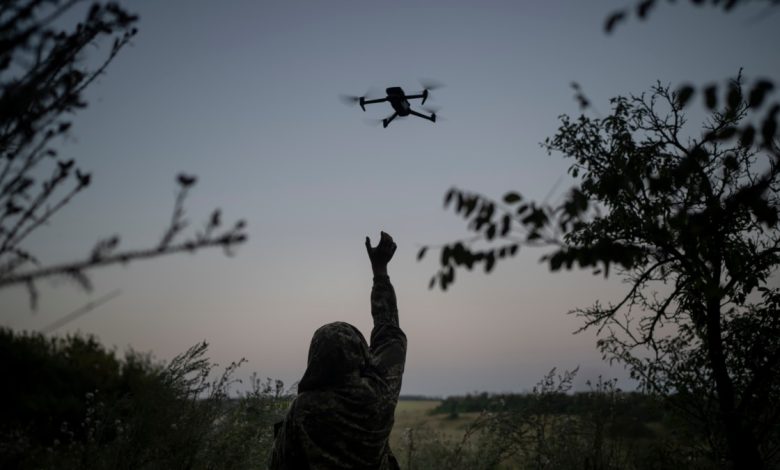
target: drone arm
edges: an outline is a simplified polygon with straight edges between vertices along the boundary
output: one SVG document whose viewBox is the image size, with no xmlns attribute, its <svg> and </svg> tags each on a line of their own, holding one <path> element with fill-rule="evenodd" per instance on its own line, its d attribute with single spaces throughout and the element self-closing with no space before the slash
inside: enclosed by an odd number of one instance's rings
<svg viewBox="0 0 780 470">
<path fill-rule="evenodd" d="M 432 113 L 431 116 L 428 116 L 418 112 L 410 109 L 410 114 L 433 122 L 436 122 L 436 117 L 435 113 Z"/>
<path fill-rule="evenodd" d="M 427 89 L 422 91 L 422 93 L 414 95 L 407 95 L 406 98 L 409 99 L 422 99 L 422 103 L 420 104 L 424 104 L 427 99 L 429 95 L 429 93 Z"/>
<path fill-rule="evenodd" d="M 370 104 L 383 102 L 387 101 L 387 98 L 383 98 L 379 99 L 375 99 L 369 100 L 361 99 L 361 103 L 364 104 Z"/>
</svg>

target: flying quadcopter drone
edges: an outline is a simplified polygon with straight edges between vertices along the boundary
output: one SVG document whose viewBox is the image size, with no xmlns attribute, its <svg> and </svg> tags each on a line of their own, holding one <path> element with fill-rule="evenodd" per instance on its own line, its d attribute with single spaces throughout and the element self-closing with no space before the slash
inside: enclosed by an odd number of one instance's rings
<svg viewBox="0 0 780 470">
<path fill-rule="evenodd" d="M 422 108 L 431 115 L 423 114 L 412 109 L 408 100 L 415 99 L 422 99 L 421 105 L 424 105 L 429 96 L 429 92 L 442 86 L 437 83 L 423 83 L 424 88 L 421 93 L 407 96 L 401 87 L 392 87 L 386 88 L 387 97 L 376 99 L 368 99 L 364 96 L 350 96 L 342 95 L 342 99 L 345 103 L 353 105 L 357 102 L 365 113 L 365 105 L 384 102 L 389 102 L 395 113 L 381 121 L 385 129 L 396 117 L 405 117 L 409 115 L 413 115 L 430 121 L 436 123 L 436 109 Z"/>
</svg>

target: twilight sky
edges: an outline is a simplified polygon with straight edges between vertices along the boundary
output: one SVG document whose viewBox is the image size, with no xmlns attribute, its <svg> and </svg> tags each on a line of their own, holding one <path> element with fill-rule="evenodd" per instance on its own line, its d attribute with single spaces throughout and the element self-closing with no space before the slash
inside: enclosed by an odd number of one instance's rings
<svg viewBox="0 0 780 470">
<path fill-rule="evenodd" d="M 230 259 L 217 250 L 92 271 L 96 291 L 88 295 L 64 280 L 43 285 L 39 310 L 31 314 L 24 289 L 1 290 L 2 324 L 17 329 L 39 329 L 88 302 L 120 288 L 120 296 L 59 330 L 90 332 L 121 352 L 129 346 L 167 360 L 203 338 L 211 342 L 211 358 L 223 365 L 245 356 L 250 361 L 239 375 L 247 378 L 252 371 L 291 383 L 303 375 L 310 336 L 321 324 L 338 320 L 353 323 L 368 336 L 371 275 L 362 239 L 385 230 L 394 236 L 399 248 L 389 270 L 398 296 L 401 324 L 410 339 L 403 393 L 447 395 L 479 390 L 515 392 L 531 388 L 549 368 L 581 368 L 578 384 L 599 374 L 626 379 L 626 372 L 602 363 L 592 334 L 571 335 L 580 323 L 566 311 L 619 297 L 624 288 L 616 278 L 605 279 L 583 272 L 551 274 L 537 261 L 544 251 L 524 250 L 514 262 L 500 264 L 492 275 L 461 275 L 449 292 L 429 291 L 426 284 L 436 268 L 435 255 L 418 264 L 414 257 L 420 245 L 446 242 L 466 234 L 460 219 L 442 209 L 442 196 L 452 184 L 498 197 L 511 188 L 538 199 L 544 198 L 568 166 L 559 155 L 547 156 L 538 143 L 555 132 L 558 114 L 579 112 L 569 82 L 578 81 L 599 110 L 606 112 L 611 95 L 644 91 L 655 82 L 701 84 L 734 76 L 742 65 L 746 77 L 780 77 L 778 14 L 753 5 L 727 15 L 717 10 L 663 2 L 644 24 L 632 17 L 611 36 L 603 34 L 603 21 L 622 1 L 322 1 L 256 0 L 220 2 L 139 0 L 125 4 L 140 15 L 139 35 L 87 94 L 91 106 L 76 116 L 73 135 L 61 145 L 61 154 L 93 172 L 93 186 L 29 241 L 29 248 L 47 262 L 65 261 L 87 254 L 97 239 L 118 232 L 127 248 L 155 245 L 169 219 L 178 171 L 197 174 L 200 179 L 188 202 L 190 220 L 196 228 L 214 207 L 222 207 L 226 220 L 248 219 L 250 240 Z M 395 85 L 416 92 L 421 76 L 446 83 L 430 100 L 447 120 L 434 124 L 415 118 L 396 120 L 388 129 L 367 126 L 363 119 L 389 116 L 389 105 L 348 108 L 337 97 Z M 566 180 L 552 198 L 567 188 Z"/>
</svg>

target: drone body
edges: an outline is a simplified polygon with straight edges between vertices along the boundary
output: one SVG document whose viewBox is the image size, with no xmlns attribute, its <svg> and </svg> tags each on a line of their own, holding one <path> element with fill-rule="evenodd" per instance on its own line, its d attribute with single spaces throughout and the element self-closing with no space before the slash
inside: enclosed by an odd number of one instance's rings
<svg viewBox="0 0 780 470">
<path fill-rule="evenodd" d="M 395 112 L 388 117 L 382 120 L 383 127 L 387 127 L 396 117 L 404 117 L 412 115 L 428 120 L 432 122 L 436 122 L 436 112 L 430 111 L 430 115 L 423 114 L 412 109 L 409 100 L 416 99 L 422 99 L 421 105 L 425 103 L 429 95 L 429 91 L 434 86 L 428 86 L 421 93 L 407 96 L 401 87 L 392 87 L 386 88 L 386 97 L 378 99 L 368 99 L 364 96 L 360 97 L 342 97 L 347 103 L 359 103 L 362 110 L 365 111 L 365 105 L 384 102 L 389 102 Z"/>
</svg>

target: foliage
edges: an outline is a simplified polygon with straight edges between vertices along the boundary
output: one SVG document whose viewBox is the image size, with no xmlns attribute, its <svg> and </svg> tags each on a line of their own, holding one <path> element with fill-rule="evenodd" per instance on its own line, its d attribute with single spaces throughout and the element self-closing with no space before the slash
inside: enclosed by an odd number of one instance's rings
<svg viewBox="0 0 780 470">
<path fill-rule="evenodd" d="M 86 290 L 91 290 L 91 281 L 85 272 L 91 268 L 180 252 L 191 252 L 208 247 L 222 247 L 227 252 L 246 240 L 245 223 L 241 221 L 225 229 L 218 209 L 213 212 L 203 230 L 186 240 L 175 240 L 186 227 L 183 204 L 189 189 L 196 181 L 195 177 L 183 174 L 178 175 L 179 188 L 170 225 L 166 228 L 158 245 L 138 250 L 119 250 L 120 237 L 115 235 L 99 240 L 83 259 L 54 265 L 45 263 L 25 246 L 25 241 L 90 185 L 92 176 L 79 167 L 74 160 L 60 158 L 53 144 L 70 131 L 69 116 L 85 107 L 84 90 L 100 76 L 111 62 L 136 34 L 137 17 L 127 12 L 115 3 L 93 3 L 84 19 L 73 28 L 63 28 L 64 16 L 77 10 L 80 0 L 13 0 L 4 2 L 0 14 L 0 288 L 21 284 L 27 287 L 33 309 L 39 296 L 35 281 L 52 276 L 68 277 Z M 92 67 L 83 59 L 88 48 L 101 45 L 110 42 L 106 57 Z"/>
<path fill-rule="evenodd" d="M 725 106 L 711 110 L 700 138 L 687 131 L 684 109 L 691 90 L 674 91 L 660 83 L 643 95 L 613 98 L 611 114 L 603 118 L 562 116 L 558 133 L 543 144 L 549 152 L 557 151 L 574 160 L 569 172 L 579 183 L 557 207 L 524 203 L 520 193 L 507 192 L 501 205 L 487 198 L 451 189 L 444 202 L 455 202 L 456 209 L 488 243 L 496 238 L 512 240 L 514 245 L 474 251 L 462 240 L 443 247 L 439 280 L 444 289 L 454 278 L 454 268 L 483 261 L 488 272 L 496 260 L 513 254 L 519 244 L 555 246 L 557 250 L 544 256 L 552 271 L 577 265 L 607 274 L 615 264 L 629 289 L 622 301 L 575 310 L 584 321 L 583 329 L 596 328 L 601 334 L 598 345 L 605 359 L 622 361 L 647 390 L 662 394 L 679 394 L 674 403 L 706 430 L 714 455 L 728 448 L 729 458 L 772 459 L 777 455 L 776 417 L 780 347 L 775 330 L 779 291 L 767 283 L 780 262 L 780 237 L 778 212 L 780 181 L 780 151 L 775 140 L 774 111 L 763 122 L 762 141 L 755 140 L 749 118 L 763 100 L 764 81 L 758 81 L 745 98 L 741 76 L 729 82 Z"/>
<path fill-rule="evenodd" d="M 6 377 L 15 377 L 15 387 L 2 388 L 4 406 L 0 434 L 0 467 L 5 468 L 149 468 L 254 468 L 263 466 L 272 444 L 273 423 L 283 415 L 289 400 L 282 382 L 262 381 L 253 375 L 250 391 L 232 398 L 229 390 L 238 381 L 232 376 L 244 360 L 231 364 L 213 379 L 216 365 L 207 360 L 207 343 L 197 344 L 165 365 L 154 362 L 149 356 L 130 351 L 120 360 L 93 337 L 72 336 L 48 339 L 38 334 L 19 334 L 4 329 L 0 337 Z"/>
<path fill-rule="evenodd" d="M 445 206 L 452 203 L 476 236 L 442 246 L 439 271 L 429 284 L 446 290 L 455 278 L 456 269 L 480 264 L 490 273 L 497 261 L 515 255 L 521 245 L 555 246 L 556 250 L 544 257 L 552 270 L 577 266 L 606 274 L 615 265 L 630 289 L 621 302 L 577 310 L 588 328 L 595 327 L 602 336 L 598 345 L 606 359 L 624 362 L 647 389 L 662 394 L 675 394 L 671 402 L 706 433 L 713 463 L 727 459 L 740 468 L 762 468 L 778 460 L 778 365 L 780 355 L 775 322 L 780 292 L 767 284 L 780 262 L 778 220 L 780 149 L 777 141 L 779 102 L 764 105 L 775 86 L 771 79 L 757 79 L 746 96 L 741 74 L 722 89 L 714 83 L 699 87 L 687 83 L 672 93 L 669 86 L 656 85 L 648 95 L 613 98 L 610 116 L 598 119 L 562 117 L 561 129 L 544 146 L 575 160 L 569 171 L 580 182 L 558 206 L 525 202 L 518 192 L 508 192 L 500 204 L 486 197 L 452 188 L 445 197 Z M 686 123 L 684 110 L 699 91 L 710 114 L 700 138 L 683 130 Z M 694 5 L 711 5 L 729 12 L 747 0 L 690 0 Z M 609 34 L 632 13 L 625 7 L 607 17 L 604 27 Z M 638 0 L 635 13 L 643 21 L 660 1 Z M 591 104 L 576 83 L 573 87 L 583 110 Z M 776 0 L 767 0 L 767 9 L 779 5 Z M 425 255 L 429 247 L 421 248 L 418 259 Z"/>
</svg>

